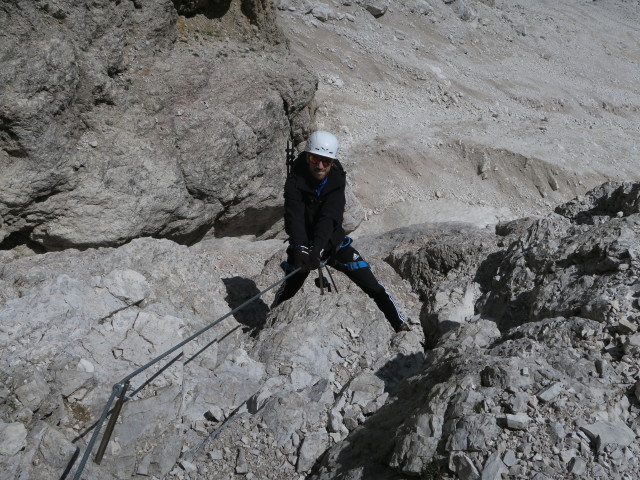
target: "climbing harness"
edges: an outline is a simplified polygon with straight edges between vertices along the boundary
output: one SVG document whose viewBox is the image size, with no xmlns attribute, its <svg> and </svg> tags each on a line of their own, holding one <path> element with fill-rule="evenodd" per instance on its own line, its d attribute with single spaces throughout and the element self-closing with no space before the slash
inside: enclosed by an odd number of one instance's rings
<svg viewBox="0 0 640 480">
<path fill-rule="evenodd" d="M 370 267 L 370 266 L 367 262 L 363 260 L 355 261 L 347 263 L 340 263 L 334 260 L 333 263 L 338 266 L 350 271 L 358 270 L 358 269 Z M 338 247 L 337 251 L 347 247 L 347 246 L 351 245 L 352 241 L 353 241 L 351 237 L 345 236 L 343 243 Z"/>
<path fill-rule="evenodd" d="M 352 238 L 346 235 L 344 240 L 338 248 L 338 250 L 339 250 L 348 246 L 353 242 Z"/>
<path fill-rule="evenodd" d="M 338 292 L 339 294 L 337 287 L 330 270 L 331 269 L 327 268 L 327 273 L 328 273 L 334 288 L 337 294 Z"/>
<path fill-rule="evenodd" d="M 363 260 L 351 262 L 344 264 L 339 264 L 348 270 L 351 271 L 360 269 L 370 267 L 370 266 L 366 261 Z"/>
<path fill-rule="evenodd" d="M 315 286 L 321 289 L 321 295 L 324 295 L 324 286 L 327 285 L 327 290 L 331 293 L 331 284 L 336 293 L 339 293 L 337 286 L 330 271 L 327 258 L 327 260 L 322 261 L 318 269 L 318 277 L 315 281 Z M 280 265 L 285 274 L 289 274 L 294 267 L 286 261 L 282 261 Z M 326 266 L 326 270 L 331 280 L 331 283 L 324 277 L 322 268 Z"/>
<path fill-rule="evenodd" d="M 131 390 L 130 381 L 135 377 L 186 344 L 197 338 L 222 321 L 256 300 L 268 291 L 279 285 L 298 272 L 300 268 L 291 270 L 285 277 L 271 285 L 240 305 L 221 317 L 207 325 L 189 337 L 153 359 L 146 364 L 140 367 L 117 383 L 112 386 L 112 392 L 103 410 L 100 418 L 94 426 L 94 432 L 86 448 L 77 470 L 72 480 L 79 480 L 94 447 L 103 424 L 107 416 L 111 416 L 95 458 L 95 463 L 100 464 L 116 424 L 120 412 L 124 403 L 129 400 L 145 386 L 149 380 L 129 395 L 126 393 Z M 75 454 L 61 479 L 65 479 L 67 474 L 71 469 L 77 458 Z M 169 362 L 169 364 L 174 362 L 183 355 L 181 353 Z M 118 397 L 115 407 L 111 412 L 111 404 Z"/>
</svg>

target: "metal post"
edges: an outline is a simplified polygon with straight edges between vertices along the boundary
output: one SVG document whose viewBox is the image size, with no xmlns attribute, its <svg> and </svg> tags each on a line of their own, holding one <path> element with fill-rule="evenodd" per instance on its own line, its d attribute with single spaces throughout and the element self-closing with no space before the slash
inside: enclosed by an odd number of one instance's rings
<svg viewBox="0 0 640 480">
<path fill-rule="evenodd" d="M 119 397 L 110 418 L 94 461 L 98 466 L 101 462 L 114 429 L 121 410 L 125 400 L 126 393 L 129 387 L 129 382 L 128 380 L 123 384 L 118 384 L 115 386 L 120 388 Z"/>
<path fill-rule="evenodd" d="M 331 282 L 332 283 L 336 293 L 337 295 L 339 292 L 337 288 L 336 284 L 333 277 L 331 273 L 331 271 L 327 265 L 326 269 L 329 275 Z"/>
<path fill-rule="evenodd" d="M 207 325 L 186 339 L 156 357 L 146 364 L 140 367 L 119 382 L 113 386 L 111 394 L 104 408 L 100 418 L 93 427 L 94 431 L 82 457 L 79 465 L 74 475 L 73 480 L 80 480 L 80 478 L 95 444 L 103 424 L 109 414 L 111 405 L 117 395 L 121 396 L 118 402 L 119 406 L 114 407 L 113 416 L 111 420 L 115 427 L 115 422 L 126 399 L 125 394 L 129 387 L 130 380 L 194 339 L 198 337 L 233 314 L 251 303 L 268 291 L 280 284 L 299 272 L 302 269 L 299 267 L 288 273 L 285 277 L 266 288 L 253 297 L 221 317 Z M 96 454 L 96 463 L 100 463 L 113 429 L 111 426 L 110 431 L 104 435 L 103 442 L 105 447 L 100 446 L 102 451 L 99 456 Z"/>
<path fill-rule="evenodd" d="M 319 283 L 321 291 L 321 295 L 324 295 L 324 286 L 323 277 L 322 268 L 321 265 L 318 269 L 318 273 L 319 275 L 318 280 L 319 278 Z"/>
</svg>

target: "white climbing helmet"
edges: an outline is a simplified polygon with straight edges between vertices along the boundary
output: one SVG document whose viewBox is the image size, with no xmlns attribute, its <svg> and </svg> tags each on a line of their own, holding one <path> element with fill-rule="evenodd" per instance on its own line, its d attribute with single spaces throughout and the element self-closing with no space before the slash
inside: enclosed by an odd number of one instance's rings
<svg viewBox="0 0 640 480">
<path fill-rule="evenodd" d="M 315 131 L 309 136 L 305 150 L 305 152 L 317 154 L 329 158 L 336 159 L 339 147 L 339 143 L 336 136 L 326 131 Z"/>
</svg>

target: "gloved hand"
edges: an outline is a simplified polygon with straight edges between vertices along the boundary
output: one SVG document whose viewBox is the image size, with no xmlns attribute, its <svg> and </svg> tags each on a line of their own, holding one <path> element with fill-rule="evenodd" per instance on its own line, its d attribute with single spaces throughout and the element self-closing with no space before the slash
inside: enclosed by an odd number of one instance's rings
<svg viewBox="0 0 640 480">
<path fill-rule="evenodd" d="M 318 269 L 320 266 L 321 259 L 323 251 L 323 250 L 317 247 L 313 247 L 311 251 L 310 256 L 309 269 L 312 270 Z"/>
<path fill-rule="evenodd" d="M 292 263 L 295 268 L 300 268 L 304 271 L 310 271 L 310 258 L 308 248 L 304 246 L 297 247 L 292 253 Z"/>
</svg>

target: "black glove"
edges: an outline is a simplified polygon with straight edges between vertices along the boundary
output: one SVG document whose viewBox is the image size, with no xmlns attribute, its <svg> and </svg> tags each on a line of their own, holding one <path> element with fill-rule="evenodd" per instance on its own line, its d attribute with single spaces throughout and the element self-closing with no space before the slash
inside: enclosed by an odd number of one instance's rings
<svg viewBox="0 0 640 480">
<path fill-rule="evenodd" d="M 304 271 L 310 271 L 310 258 L 308 248 L 304 246 L 302 246 L 295 249 L 292 253 L 292 260 L 294 268 L 300 268 Z"/>
<path fill-rule="evenodd" d="M 319 268 L 320 266 L 321 258 L 323 251 L 322 249 L 315 247 L 311 251 L 310 255 L 309 270 L 314 270 Z"/>
</svg>

